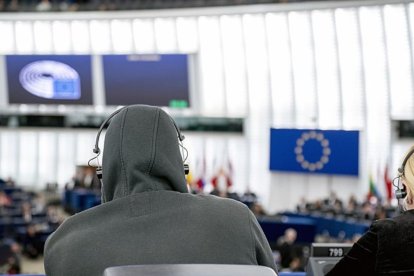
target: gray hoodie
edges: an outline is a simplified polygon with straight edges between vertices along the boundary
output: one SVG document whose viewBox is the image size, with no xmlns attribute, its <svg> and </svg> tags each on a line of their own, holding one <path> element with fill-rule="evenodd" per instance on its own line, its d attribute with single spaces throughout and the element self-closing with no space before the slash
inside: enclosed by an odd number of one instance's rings
<svg viewBox="0 0 414 276">
<path fill-rule="evenodd" d="M 224 199 L 213 196 L 195 195 L 188 193 L 176 131 L 170 117 L 160 108 L 138 105 L 133 105 L 123 110 L 113 118 L 106 133 L 103 160 L 103 204 L 70 217 L 47 239 L 45 250 L 45 266 L 46 274 L 52 276 L 100 276 L 106 267 L 136 264 L 245 264 L 268 266 L 276 270 L 270 247 L 256 219 L 244 204 L 228 199 Z"/>
</svg>

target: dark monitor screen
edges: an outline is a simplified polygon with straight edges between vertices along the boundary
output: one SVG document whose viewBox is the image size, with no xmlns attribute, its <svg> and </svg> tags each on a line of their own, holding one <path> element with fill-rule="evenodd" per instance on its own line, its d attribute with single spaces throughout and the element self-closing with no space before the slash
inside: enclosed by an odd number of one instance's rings
<svg viewBox="0 0 414 276">
<path fill-rule="evenodd" d="M 189 75 L 188 62 L 189 56 L 184 54 L 165 54 L 163 55 L 103 55 L 103 61 L 104 81 L 105 85 L 106 105 L 113 105 L 145 104 L 158 106 L 185 107 L 189 107 Z"/>
<path fill-rule="evenodd" d="M 92 78 L 91 57 L 88 55 L 10 55 L 6 57 L 7 78 L 8 84 L 8 96 L 10 104 L 58 104 L 81 105 L 92 105 Z"/>
<path fill-rule="evenodd" d="M 402 120 L 400 121 L 396 121 L 397 123 L 397 131 L 399 138 L 410 138 L 414 137 L 414 121 L 412 120 Z"/>
<path fill-rule="evenodd" d="M 324 276 L 330 272 L 333 268 L 340 260 L 342 258 L 336 257 L 310 257 L 308 261 L 308 263 L 306 267 L 306 276 Z"/>
</svg>

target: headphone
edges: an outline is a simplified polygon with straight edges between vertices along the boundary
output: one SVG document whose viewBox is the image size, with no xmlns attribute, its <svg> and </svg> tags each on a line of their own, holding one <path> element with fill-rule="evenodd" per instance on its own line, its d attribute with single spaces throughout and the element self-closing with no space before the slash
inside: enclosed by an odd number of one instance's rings
<svg viewBox="0 0 414 276">
<path fill-rule="evenodd" d="M 398 169 L 398 176 L 393 180 L 393 184 L 396 189 L 395 194 L 397 199 L 402 199 L 406 197 L 407 195 L 406 189 L 404 185 L 402 185 L 402 189 L 400 183 L 401 181 L 401 177 L 405 176 L 404 175 L 404 170 L 405 166 L 408 161 L 408 160 L 414 152 L 414 147 L 412 150 L 408 152 L 401 165 Z M 398 179 L 398 183 L 396 185 L 395 183 L 397 179 Z"/>
<path fill-rule="evenodd" d="M 101 151 L 99 147 L 99 140 L 101 133 L 105 127 L 109 125 L 111 119 L 116 115 L 128 107 L 129 106 L 125 106 L 113 112 L 101 125 L 97 134 L 95 144 L 93 151 L 96 155 L 96 156 L 92 158 L 88 161 L 88 165 L 96 168 L 96 172 L 97 176 L 101 183 L 102 185 L 102 167 L 99 163 L 99 159 L 98 158 L 100 154 Z M 185 161 L 187 160 L 188 154 L 188 150 L 184 147 L 182 142 L 185 138 L 185 137 L 181 132 L 178 126 L 171 116 L 168 115 L 175 128 L 179 142 L 179 146 L 181 147 L 182 151 L 182 156 L 183 156 L 185 151 L 185 157 L 183 157 L 183 163 L 184 171 L 185 175 L 189 175 L 189 166 Z M 96 158 L 98 162 L 98 166 L 93 166 L 89 163 Z"/>
</svg>

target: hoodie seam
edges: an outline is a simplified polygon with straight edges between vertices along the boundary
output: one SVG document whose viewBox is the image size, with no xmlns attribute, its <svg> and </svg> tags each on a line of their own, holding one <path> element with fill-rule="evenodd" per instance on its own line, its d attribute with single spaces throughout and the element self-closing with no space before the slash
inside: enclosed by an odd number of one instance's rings
<svg viewBox="0 0 414 276">
<path fill-rule="evenodd" d="M 247 215 L 249 226 L 250 237 L 252 241 L 252 256 L 254 256 L 254 261 L 258 264 L 257 260 L 256 249 L 256 241 L 253 234 L 252 220 L 250 216 L 249 209 L 245 208 Z"/>
<path fill-rule="evenodd" d="M 156 144 L 158 132 L 159 124 L 160 112 L 161 111 L 157 110 L 156 116 L 156 120 L 155 118 L 156 123 L 154 124 L 153 133 L 152 145 L 151 152 L 151 157 L 150 162 L 148 166 L 148 174 L 150 175 L 151 172 L 153 168 L 155 162 L 156 148 Z"/>
<path fill-rule="evenodd" d="M 124 141 L 123 140 L 124 136 L 123 133 L 126 120 L 126 116 L 128 111 L 128 109 L 126 109 L 124 114 L 122 118 L 121 129 L 120 133 L 120 137 L 121 143 L 119 153 L 120 153 L 121 167 L 122 172 L 123 170 L 125 181 L 123 187 L 124 190 L 123 193 L 125 197 L 127 195 L 128 187 L 128 180 L 126 171 L 125 167 L 125 163 L 123 157 L 123 145 Z"/>
</svg>

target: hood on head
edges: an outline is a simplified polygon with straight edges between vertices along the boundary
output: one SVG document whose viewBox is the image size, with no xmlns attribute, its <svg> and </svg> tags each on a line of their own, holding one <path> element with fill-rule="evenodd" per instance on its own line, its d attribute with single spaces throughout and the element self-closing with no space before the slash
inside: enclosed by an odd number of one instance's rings
<svg viewBox="0 0 414 276">
<path fill-rule="evenodd" d="M 187 193 L 187 189 L 182 158 L 178 143 L 178 135 L 171 117 L 160 108 L 142 105 L 132 105 L 122 110 L 112 119 L 106 132 L 102 164 L 103 174 L 102 201 L 106 202 L 135 193 L 160 190 L 168 190 Z"/>
</svg>

